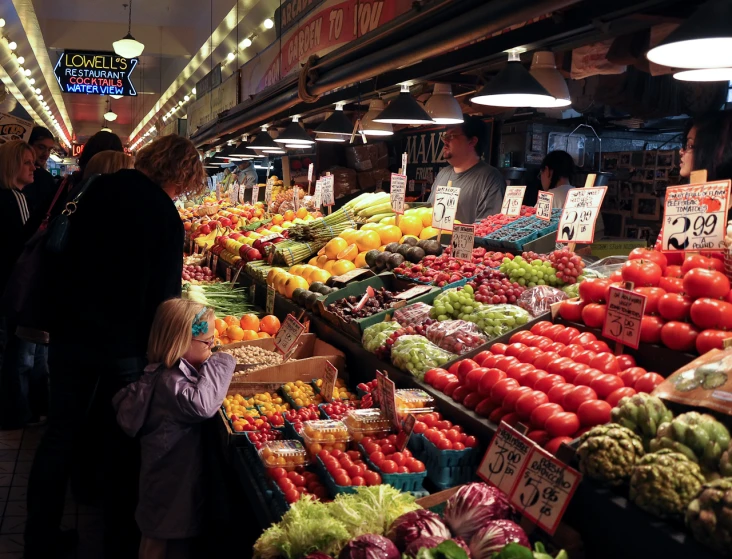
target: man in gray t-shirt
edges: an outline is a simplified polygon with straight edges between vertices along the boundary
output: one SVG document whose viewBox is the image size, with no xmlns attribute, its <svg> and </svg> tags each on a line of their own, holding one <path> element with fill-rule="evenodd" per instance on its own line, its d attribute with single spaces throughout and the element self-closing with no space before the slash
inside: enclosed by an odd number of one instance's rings
<svg viewBox="0 0 732 559">
<path fill-rule="evenodd" d="M 487 126 L 480 118 L 465 115 L 463 124 L 447 126 L 443 139 L 443 156 L 451 164 L 440 170 L 433 184 L 429 202 L 433 202 L 437 185 L 446 186 L 450 180 L 453 187 L 461 188 L 456 217 L 460 222 L 468 224 L 478 222 L 487 216 L 500 213 L 506 186 L 505 181 L 499 170 L 482 160 L 480 155 L 483 149 L 483 143 L 487 138 Z"/>
</svg>

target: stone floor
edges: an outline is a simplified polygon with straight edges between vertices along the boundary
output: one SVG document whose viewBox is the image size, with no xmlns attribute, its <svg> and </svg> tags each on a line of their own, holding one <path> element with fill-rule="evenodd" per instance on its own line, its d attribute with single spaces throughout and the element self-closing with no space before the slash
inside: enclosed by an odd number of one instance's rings
<svg viewBox="0 0 732 559">
<path fill-rule="evenodd" d="M 23 555 L 23 534 L 26 518 L 26 491 L 31 464 L 37 447 L 43 432 L 43 428 L 27 428 L 14 431 L 0 431 L 0 514 L 0 559 L 21 559 Z M 74 551 L 57 559 L 99 559 L 103 557 L 102 546 L 102 523 L 101 510 L 75 504 L 69 494 L 62 522 L 62 529 L 76 528 L 79 533 L 79 544 Z"/>
</svg>

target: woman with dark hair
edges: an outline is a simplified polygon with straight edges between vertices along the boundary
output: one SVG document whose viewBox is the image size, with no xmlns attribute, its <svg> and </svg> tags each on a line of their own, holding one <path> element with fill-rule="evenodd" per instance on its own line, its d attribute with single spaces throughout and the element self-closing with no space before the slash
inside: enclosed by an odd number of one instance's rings
<svg viewBox="0 0 732 559">
<path fill-rule="evenodd" d="M 707 181 L 732 179 L 732 111 L 723 111 L 713 113 L 695 121 L 693 129 L 695 133 L 692 139 L 688 137 L 684 150 L 684 158 L 689 153 L 693 158 L 693 170 L 707 170 Z"/>
<path fill-rule="evenodd" d="M 575 166 L 573 158 L 565 151 L 557 150 L 549 153 L 542 162 L 540 169 L 540 178 L 542 187 L 544 191 L 550 191 L 553 195 L 553 208 L 563 209 L 568 192 L 573 186 L 571 184 L 574 178 Z"/>
</svg>

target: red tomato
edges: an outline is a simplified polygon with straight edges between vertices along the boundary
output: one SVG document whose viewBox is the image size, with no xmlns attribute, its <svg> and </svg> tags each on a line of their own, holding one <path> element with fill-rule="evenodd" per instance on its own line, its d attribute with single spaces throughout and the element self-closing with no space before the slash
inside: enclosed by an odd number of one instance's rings
<svg viewBox="0 0 732 559">
<path fill-rule="evenodd" d="M 460 386 L 461 386 L 461 382 L 457 379 L 449 381 L 442 391 L 446 395 L 450 397 L 454 394 L 455 390 Z"/>
<path fill-rule="evenodd" d="M 524 340 L 527 336 L 531 336 L 533 335 L 530 331 L 526 330 L 521 330 L 521 331 L 514 333 L 509 340 L 510 344 L 519 343 L 525 343 Z"/>
<path fill-rule="evenodd" d="M 583 427 L 591 427 L 597 425 L 601 425 L 610 422 L 612 406 L 608 403 L 602 400 L 595 400 L 593 401 L 585 401 L 578 408 L 577 413 L 580 423 Z"/>
<path fill-rule="evenodd" d="M 351 485 L 354 486 L 363 486 L 367 484 L 364 477 L 360 476 L 356 476 L 351 478 Z"/>
<path fill-rule="evenodd" d="M 597 355 L 594 351 L 586 350 L 574 356 L 574 361 L 578 363 L 584 364 L 589 366 L 592 361 Z"/>
<path fill-rule="evenodd" d="M 681 266 L 675 265 L 671 265 L 666 268 L 664 273 L 664 277 L 675 278 L 683 278 L 683 272 Z"/>
<path fill-rule="evenodd" d="M 476 437 L 472 436 L 467 436 L 464 441 L 463 444 L 464 444 L 466 448 L 473 448 L 478 446 L 478 442 Z"/>
<path fill-rule="evenodd" d="M 341 486 L 350 486 L 352 482 L 351 478 L 346 474 L 339 474 L 336 476 L 334 476 L 334 481 L 336 485 Z"/>
<path fill-rule="evenodd" d="M 506 356 L 510 356 L 518 358 L 518 356 L 523 350 L 529 347 L 522 343 L 512 343 L 508 345 L 505 354 Z"/>
<path fill-rule="evenodd" d="M 561 374 L 564 366 L 572 363 L 571 359 L 564 357 L 560 357 L 555 359 L 546 366 L 546 371 L 552 374 Z"/>
<path fill-rule="evenodd" d="M 533 325 L 530 331 L 532 334 L 539 335 L 544 335 L 545 330 L 553 325 L 553 323 L 549 321 L 541 321 Z"/>
<path fill-rule="evenodd" d="M 543 351 L 548 350 L 546 349 L 554 343 L 549 337 L 540 336 L 534 341 L 533 346 Z"/>
<path fill-rule="evenodd" d="M 538 369 L 528 373 L 520 379 L 520 384 L 533 388 L 537 382 L 547 377 L 548 373 L 546 371 L 538 370 Z"/>
<path fill-rule="evenodd" d="M 558 342 L 554 342 L 545 349 L 548 351 L 552 351 L 556 353 L 559 353 L 565 349 L 566 349 L 566 345 L 562 343 Z M 561 337 L 561 333 L 557 335 Z"/>
<path fill-rule="evenodd" d="M 489 417 L 491 413 L 495 410 L 496 406 L 489 397 L 485 397 L 481 402 L 479 402 L 474 411 L 481 417 Z"/>
<path fill-rule="evenodd" d="M 542 446 L 546 444 L 551 440 L 551 436 L 547 432 L 543 430 L 534 430 L 527 433 L 526 435 L 530 440 L 534 441 L 537 445 Z"/>
<path fill-rule="evenodd" d="M 581 322 L 581 316 L 582 310 L 587 303 L 585 301 L 579 300 L 566 300 L 561 302 L 559 309 L 559 315 L 565 320 L 576 323 Z M 583 281 L 580 286 L 584 283 Z"/>
<path fill-rule="evenodd" d="M 537 380 L 534 384 L 533 388 L 546 394 L 550 391 L 553 386 L 557 384 L 563 384 L 566 382 L 563 376 L 554 374 L 548 374 L 548 375 Z"/>
<path fill-rule="evenodd" d="M 683 284 L 683 280 L 680 278 L 676 278 L 662 277 L 659 282 L 659 287 L 663 289 L 668 293 L 672 293 L 683 294 L 685 291 Z"/>
<path fill-rule="evenodd" d="M 438 373 L 448 374 L 446 370 L 439 368 L 434 368 L 429 370 L 425 373 L 424 380 L 426 383 L 432 386 L 435 378 Z"/>
<path fill-rule="evenodd" d="M 527 363 L 531 364 L 542 354 L 542 350 L 538 348 L 534 347 L 529 347 L 523 351 L 519 354 L 518 359 L 523 363 Z"/>
<path fill-rule="evenodd" d="M 545 444 L 543 448 L 552 455 L 556 455 L 556 454 L 563 443 L 567 443 L 568 444 L 572 442 L 572 437 L 561 436 L 563 437 L 558 437 L 552 438 L 549 442 Z"/>
<path fill-rule="evenodd" d="M 696 339 L 699 333 L 691 324 L 672 321 L 665 324 L 661 330 L 661 341 L 667 347 L 674 350 L 687 352 L 692 351 L 695 347 Z M 702 270 L 696 267 L 692 272 L 695 270 Z"/>
<path fill-rule="evenodd" d="M 494 385 L 499 381 L 506 378 L 507 376 L 505 372 L 499 369 L 493 368 L 489 368 L 483 376 L 478 386 L 478 393 L 485 397 L 489 396 Z"/>
<path fill-rule="evenodd" d="M 693 299 L 704 297 L 715 299 L 721 299 L 727 296 L 730 290 L 730 282 L 726 276 L 721 272 L 709 270 L 701 268 L 694 268 L 684 275 L 683 282 L 683 288 L 687 295 Z"/>
<path fill-rule="evenodd" d="M 448 383 L 452 380 L 457 380 L 456 376 L 448 374 L 438 373 L 433 378 L 433 387 L 439 391 L 443 391 Z"/>
<path fill-rule="evenodd" d="M 662 376 L 656 373 L 648 373 L 639 378 L 634 387 L 637 393 L 651 393 L 655 387 L 659 385 L 664 379 Z"/>
<path fill-rule="evenodd" d="M 482 367 L 490 367 L 493 365 L 485 365 L 484 362 L 486 359 L 493 358 L 493 354 L 489 351 L 482 351 L 472 358 Z"/>
<path fill-rule="evenodd" d="M 634 357 L 628 354 L 616 355 L 616 359 L 621 371 L 623 371 L 629 368 L 636 366 L 636 361 Z"/>
<path fill-rule="evenodd" d="M 423 462 L 414 458 L 409 458 L 405 465 L 411 473 L 419 473 L 425 471 L 425 466 Z"/>
<path fill-rule="evenodd" d="M 628 259 L 631 260 L 643 260 L 655 262 L 664 272 L 667 268 L 667 258 L 662 252 L 639 247 L 630 252 Z"/>
<path fill-rule="evenodd" d="M 468 372 L 465 378 L 465 383 L 467 387 L 471 390 L 477 390 L 481 380 L 483 376 L 488 370 L 487 368 L 477 367 Z"/>
<path fill-rule="evenodd" d="M 488 420 L 495 424 L 499 424 L 503 417 L 509 414 L 509 412 L 501 407 L 498 407 L 489 415 Z"/>
<path fill-rule="evenodd" d="M 597 337 L 593 333 L 589 332 L 583 332 L 575 341 L 574 343 L 582 346 L 586 348 L 587 344 L 597 341 Z"/>
<path fill-rule="evenodd" d="M 577 432 L 580 427 L 580 421 L 578 417 L 575 413 L 565 411 L 557 413 L 548 418 L 545 424 L 546 431 L 553 437 L 570 436 Z"/>
<path fill-rule="evenodd" d="M 678 293 L 667 293 L 660 298 L 658 306 L 658 314 L 667 321 L 687 321 L 690 317 L 690 311 L 693 300 L 689 297 Z"/>
<path fill-rule="evenodd" d="M 630 397 L 636 394 L 635 388 L 629 387 L 623 387 L 616 390 L 608 396 L 605 400 L 611 407 L 616 407 L 621 399 L 625 397 Z"/>
<path fill-rule="evenodd" d="M 645 369 L 641 367 L 632 367 L 623 371 L 618 375 L 621 379 L 626 387 L 633 387 L 639 378 L 647 373 Z"/>
<path fill-rule="evenodd" d="M 521 379 L 523 375 L 535 370 L 536 370 L 534 366 L 530 364 L 526 363 L 515 363 L 509 367 L 506 373 L 509 378 L 513 378 L 517 380 L 521 383 Z"/>
<path fill-rule="evenodd" d="M 453 400 L 459 403 L 462 403 L 466 396 L 472 392 L 468 387 L 464 385 L 460 385 L 454 390 L 451 396 Z"/>
<path fill-rule="evenodd" d="M 711 261 L 711 259 L 705 257 L 699 254 L 691 254 L 686 256 L 683 263 L 681 267 L 683 274 L 685 274 L 692 269 L 699 268 L 710 270 L 715 270 L 715 265 Z"/>
<path fill-rule="evenodd" d="M 640 287 L 633 290 L 636 292 L 646 296 L 646 304 L 644 312 L 648 315 L 654 315 L 659 313 L 659 304 L 660 300 L 666 293 L 661 287 Z"/>
<path fill-rule="evenodd" d="M 572 362 L 564 366 L 563 365 L 561 372 L 559 373 L 567 382 L 574 383 L 577 376 L 581 373 L 589 369 L 589 367 L 582 363 Z"/>
<path fill-rule="evenodd" d="M 624 382 L 620 377 L 614 374 L 603 374 L 591 382 L 590 386 L 597 394 L 599 399 L 605 399 L 613 392 L 618 389 L 624 387 Z"/>
<path fill-rule="evenodd" d="M 272 468 L 268 470 L 269 475 L 272 479 L 277 480 L 287 477 L 288 473 L 285 469 L 281 468 Z"/>
<path fill-rule="evenodd" d="M 470 371 L 475 368 L 478 368 L 479 366 L 474 360 L 470 359 L 464 359 L 459 362 L 458 370 L 457 374 L 459 379 L 464 382 L 465 378 Z"/>
<path fill-rule="evenodd" d="M 367 486 L 371 486 L 380 485 L 382 481 L 380 475 L 376 472 L 370 470 L 365 472 L 364 477 Z"/>
<path fill-rule="evenodd" d="M 483 398 L 478 392 L 474 391 L 467 395 L 463 400 L 462 404 L 467 408 L 471 410 L 474 410 Z"/>
<path fill-rule="evenodd" d="M 491 390 L 490 398 L 496 405 L 501 405 L 508 392 L 513 389 L 519 387 L 519 383 L 515 379 L 505 378 L 496 383 Z"/>
<path fill-rule="evenodd" d="M 506 344 L 500 343 L 496 343 L 491 346 L 490 351 L 494 354 L 501 354 L 501 355 L 505 353 L 507 347 Z"/>
<path fill-rule="evenodd" d="M 579 295 L 581 300 L 590 303 L 602 303 L 606 302 L 607 287 L 612 283 L 608 278 L 589 278 L 579 284 Z"/>
<path fill-rule="evenodd" d="M 651 287 L 658 286 L 662 275 L 662 268 L 656 263 L 650 260 L 638 259 L 640 260 L 629 260 L 624 263 L 621 270 L 623 281 L 629 281 L 634 283 L 634 287 Z"/>
<path fill-rule="evenodd" d="M 585 306 L 582 311 L 582 319 L 585 324 L 586 325 L 591 328 L 601 328 L 604 322 L 606 314 L 606 305 L 592 303 Z"/>
<path fill-rule="evenodd" d="M 574 340 L 579 337 L 580 331 L 573 327 L 565 327 L 557 336 L 556 342 L 563 344 L 567 346 L 573 343 Z"/>
<path fill-rule="evenodd" d="M 562 404 L 563 408 L 568 411 L 574 412 L 578 409 L 582 402 L 590 400 L 597 400 L 597 393 L 591 387 L 585 386 L 576 386 L 573 390 L 567 393 L 564 397 Z"/>
<path fill-rule="evenodd" d="M 397 472 L 398 465 L 394 461 L 390 460 L 385 460 L 377 467 L 384 473 L 389 474 Z"/>
<path fill-rule="evenodd" d="M 699 334 L 696 340 L 696 346 L 697 350 L 701 355 L 713 349 L 723 349 L 725 339 L 732 338 L 732 332 L 717 330 L 705 330 Z"/>
<path fill-rule="evenodd" d="M 515 427 L 521 420 L 517 413 L 513 412 L 509 413 L 502 417 L 501 421 L 502 421 L 513 427 Z"/>
<path fill-rule="evenodd" d="M 570 344 L 559 354 L 562 356 L 574 360 L 575 356 L 584 351 L 583 347 L 576 344 Z"/>
<path fill-rule="evenodd" d="M 528 419 L 535 408 L 541 405 L 549 402 L 548 397 L 545 393 L 537 390 L 534 390 L 519 397 L 515 404 L 515 410 L 522 419 Z"/>
<path fill-rule="evenodd" d="M 693 323 L 701 329 L 717 329 L 728 330 L 732 328 L 732 304 L 720 300 L 703 297 L 693 302 L 690 309 L 690 316 Z"/>
<path fill-rule="evenodd" d="M 641 324 L 640 341 L 644 343 L 656 344 L 661 341 L 661 332 L 665 322 L 659 317 L 646 315 L 642 317 Z"/>
<path fill-rule="evenodd" d="M 538 429 L 543 429 L 547 420 L 553 415 L 564 411 L 561 405 L 554 403 L 545 403 L 538 406 L 531 412 L 530 419 L 530 423 Z"/>
<path fill-rule="evenodd" d="M 509 391 L 503 400 L 502 407 L 510 412 L 516 411 L 515 410 L 516 403 L 519 398 L 525 394 L 528 394 L 532 392 L 531 388 L 527 386 L 519 386 Z"/>
<path fill-rule="evenodd" d="M 359 465 L 352 465 L 346 469 L 348 475 L 352 478 L 359 476 L 363 476 L 366 470 L 365 466 Z"/>
<path fill-rule="evenodd" d="M 560 324 L 555 324 L 550 327 L 546 329 L 544 335 L 553 341 L 556 341 L 556 338 L 566 327 Z"/>
<path fill-rule="evenodd" d="M 457 361 L 450 366 L 448 370 L 448 373 L 457 377 L 458 375 L 458 371 L 461 361 Z"/>
<path fill-rule="evenodd" d="M 546 352 L 541 355 L 535 360 L 533 364 L 537 369 L 546 370 L 549 364 L 560 357 L 557 353 L 551 352 Z"/>
<path fill-rule="evenodd" d="M 620 367 L 615 356 L 610 353 L 600 353 L 590 362 L 589 366 L 607 374 L 616 374 L 620 372 Z"/>
<path fill-rule="evenodd" d="M 516 357 L 512 357 L 503 355 L 496 359 L 494 367 L 507 372 L 508 368 L 515 363 L 520 363 Z"/>
<path fill-rule="evenodd" d="M 607 277 L 613 282 L 621 282 L 622 280 L 622 274 L 620 270 L 615 270 L 617 271 L 612 272 L 610 276 Z"/>
<path fill-rule="evenodd" d="M 566 395 L 571 392 L 576 388 L 576 385 L 567 383 L 568 384 L 557 384 L 552 387 L 547 394 L 551 403 L 562 404 Z"/>
<path fill-rule="evenodd" d="M 576 375 L 572 382 L 579 386 L 590 386 L 592 382 L 599 377 L 604 374 L 596 369 L 589 368 Z"/>
<path fill-rule="evenodd" d="M 586 349 L 593 352 L 598 353 L 610 353 L 610 349 L 606 342 L 601 340 L 597 340 L 586 345 Z"/>
</svg>

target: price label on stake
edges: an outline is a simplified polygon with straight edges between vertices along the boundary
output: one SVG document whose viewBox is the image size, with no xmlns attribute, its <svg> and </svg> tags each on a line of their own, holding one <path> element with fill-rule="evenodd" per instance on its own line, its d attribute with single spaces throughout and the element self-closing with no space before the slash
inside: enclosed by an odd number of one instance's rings
<svg viewBox="0 0 732 559">
<path fill-rule="evenodd" d="M 475 230 L 474 225 L 460 224 L 456 224 L 453 226 L 452 237 L 452 257 L 470 262 L 471 262 L 474 245 Z"/>
<path fill-rule="evenodd" d="M 275 298 L 276 291 L 273 286 L 267 285 L 266 308 L 266 313 L 270 315 L 274 314 Z"/>
<path fill-rule="evenodd" d="M 321 199 L 324 206 L 332 206 L 335 204 L 334 193 L 334 175 L 328 175 L 323 178 Z"/>
<path fill-rule="evenodd" d="M 433 289 L 433 285 L 417 285 L 405 291 L 394 296 L 393 298 L 399 300 L 407 300 L 418 296 L 428 292 Z"/>
<path fill-rule="evenodd" d="M 504 422 L 501 422 L 495 434 L 477 471 L 478 476 L 485 481 L 497 487 L 507 494 L 511 494 L 528 455 L 534 445 L 532 441 Z"/>
<path fill-rule="evenodd" d="M 569 190 L 558 226 L 557 243 L 567 243 L 590 244 L 594 241 L 595 225 L 607 188 L 606 186 L 598 187 L 573 188 Z"/>
<path fill-rule="evenodd" d="M 515 217 L 520 215 L 523 201 L 526 189 L 526 186 L 507 186 L 501 209 L 502 214 Z"/>
<path fill-rule="evenodd" d="M 283 355 L 288 353 L 296 344 L 306 327 L 291 315 L 288 315 L 274 339 L 275 346 Z"/>
<path fill-rule="evenodd" d="M 404 212 L 405 197 L 407 182 L 407 176 L 403 174 L 398 174 L 392 173 L 391 178 L 390 197 L 392 210 L 398 215 L 402 215 Z"/>
<path fill-rule="evenodd" d="M 407 175 L 407 171 L 408 155 L 405 151 L 402 155 L 401 173 L 404 175 Z"/>
<path fill-rule="evenodd" d="M 314 169 L 314 164 L 312 163 L 311 162 L 308 166 L 308 180 L 309 182 L 312 181 Z"/>
<path fill-rule="evenodd" d="M 416 421 L 416 417 L 412 414 L 408 414 L 408 415 L 403 424 L 402 430 L 400 432 L 397 436 L 397 449 L 400 453 L 406 448 L 410 438 L 413 432 Z"/>
<path fill-rule="evenodd" d="M 273 183 L 273 179 L 267 179 L 265 191 L 265 203 L 268 207 L 272 200 Z"/>
<path fill-rule="evenodd" d="M 238 204 L 239 196 L 239 185 L 235 182 L 231 187 L 229 191 L 229 200 L 232 205 L 234 205 Z"/>
<path fill-rule="evenodd" d="M 293 186 L 293 207 L 295 212 L 297 212 L 298 211 L 300 206 L 299 189 L 296 185 L 294 188 Z"/>
<path fill-rule="evenodd" d="M 581 474 L 560 461 L 539 447 L 533 446 L 525 462 L 515 486 L 510 496 L 510 502 L 522 514 L 552 536 L 556 530 L 567 507 L 569 502 L 581 479 Z"/>
<path fill-rule="evenodd" d="M 313 196 L 316 208 L 319 209 L 322 205 L 322 179 L 317 179 L 315 189 Z"/>
<path fill-rule="evenodd" d="M 603 337 L 608 338 L 627 346 L 638 349 L 640 341 L 641 323 L 643 317 L 647 300 L 645 295 L 621 288 L 612 286 L 609 291 L 609 298 L 607 304 L 607 312 L 602 331 Z"/>
<path fill-rule="evenodd" d="M 252 192 L 251 205 L 253 205 L 257 202 L 259 194 L 259 185 L 257 184 L 252 187 Z"/>
<path fill-rule="evenodd" d="M 456 187 L 438 185 L 436 188 L 432 216 L 432 227 L 443 230 L 452 231 L 459 199 L 460 189 Z"/>
<path fill-rule="evenodd" d="M 536 207 L 536 217 L 541 220 L 546 221 L 551 221 L 554 194 L 550 192 L 539 192 Z"/>
<path fill-rule="evenodd" d="M 331 402 L 333 398 L 333 393 L 338 373 L 337 368 L 328 361 L 326 361 L 323 383 L 321 389 L 321 393 L 327 402 Z"/>
<path fill-rule="evenodd" d="M 393 381 L 388 378 L 386 374 L 376 370 L 377 385 L 377 389 L 379 393 L 380 403 L 381 408 L 384 414 L 396 430 L 401 430 L 401 425 L 396 408 L 395 389 L 395 385 Z"/>
<path fill-rule="evenodd" d="M 697 185 L 668 187 L 666 193 L 664 217 L 662 225 L 662 251 L 667 252 L 686 250 L 723 249 L 726 230 L 730 191 L 730 180 Z"/>
</svg>

